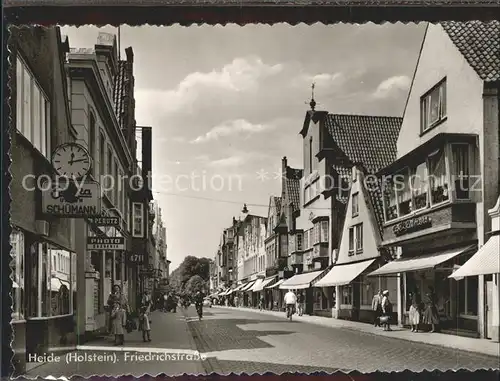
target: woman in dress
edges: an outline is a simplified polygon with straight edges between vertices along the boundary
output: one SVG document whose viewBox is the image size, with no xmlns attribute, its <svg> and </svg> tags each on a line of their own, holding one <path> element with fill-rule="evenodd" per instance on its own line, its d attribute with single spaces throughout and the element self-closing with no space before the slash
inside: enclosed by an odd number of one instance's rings
<svg viewBox="0 0 500 381">
<path fill-rule="evenodd" d="M 418 332 L 420 321 L 420 300 L 418 292 L 415 290 L 414 292 L 410 294 L 411 300 L 411 304 L 409 312 L 409 318 L 412 332 Z"/>
<path fill-rule="evenodd" d="M 425 300 L 425 310 L 423 314 L 423 323 L 426 324 L 431 325 L 431 332 L 436 332 L 436 327 L 439 323 L 439 317 L 436 302 L 436 296 L 434 292 L 434 289 L 430 286 L 427 294 Z"/>
<path fill-rule="evenodd" d="M 112 290 L 114 291 L 109 295 L 107 303 L 110 314 L 109 323 L 109 327 L 110 333 L 112 330 L 112 325 L 111 312 L 116 302 L 118 302 L 121 306 L 125 313 L 125 318 L 127 318 L 130 313 L 130 309 L 127 300 L 121 291 L 121 287 L 118 285 L 114 285 Z"/>
</svg>

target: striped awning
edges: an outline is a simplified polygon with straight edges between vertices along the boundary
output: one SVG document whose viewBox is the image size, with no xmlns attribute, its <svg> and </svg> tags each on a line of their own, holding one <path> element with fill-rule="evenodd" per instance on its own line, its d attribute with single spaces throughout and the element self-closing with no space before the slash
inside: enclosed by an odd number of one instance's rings
<svg viewBox="0 0 500 381">
<path fill-rule="evenodd" d="M 256 289 L 259 288 L 263 282 L 263 279 L 257 279 L 254 284 L 250 289 L 249 291 L 254 292 L 261 291 Z"/>
<path fill-rule="evenodd" d="M 253 291 L 255 292 L 259 292 L 263 290 L 266 286 L 271 284 L 276 278 L 276 276 L 275 276 L 264 279 L 258 287 L 254 286 Z"/>
<path fill-rule="evenodd" d="M 243 287 L 240 291 L 246 292 L 244 291 L 249 291 L 252 286 L 254 285 L 255 281 L 250 281 L 252 282 L 247 283 L 245 287 Z"/>
<path fill-rule="evenodd" d="M 500 273 L 500 235 L 495 235 L 490 238 L 468 261 L 457 270 L 452 273 L 449 277 L 459 280 L 462 278 L 466 277 L 482 275 L 495 274 Z"/>
<path fill-rule="evenodd" d="M 314 271 L 295 275 L 282 283 L 279 287 L 281 289 L 305 289 L 310 287 L 312 282 L 317 278 L 323 274 L 324 270 L 320 270 L 318 271 Z"/>
<path fill-rule="evenodd" d="M 242 291 L 240 290 L 248 284 L 246 283 L 244 284 L 242 284 L 238 286 L 234 289 L 234 292 Z"/>
<path fill-rule="evenodd" d="M 281 279 L 279 280 L 275 283 L 264 287 L 267 289 L 270 289 L 275 288 L 281 285 L 285 280 L 286 279 Z"/>
</svg>

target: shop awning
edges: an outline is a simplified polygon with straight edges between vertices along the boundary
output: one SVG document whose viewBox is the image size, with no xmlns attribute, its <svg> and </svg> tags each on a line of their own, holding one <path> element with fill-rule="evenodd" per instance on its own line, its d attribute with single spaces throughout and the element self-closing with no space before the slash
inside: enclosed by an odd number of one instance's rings
<svg viewBox="0 0 500 381">
<path fill-rule="evenodd" d="M 432 255 L 421 256 L 412 258 L 395 260 L 368 274 L 368 276 L 377 276 L 390 275 L 412 271 L 418 271 L 432 269 L 441 264 L 449 260 L 474 248 L 475 244 L 471 246 L 464 247 Z"/>
<path fill-rule="evenodd" d="M 255 282 L 256 281 L 252 281 L 248 283 L 247 283 L 245 287 L 243 287 L 240 291 L 246 292 L 244 291 L 249 291 L 251 287 L 252 287 Z"/>
<path fill-rule="evenodd" d="M 490 238 L 477 252 L 476 254 L 457 270 L 449 277 L 457 279 L 465 277 L 500 273 L 500 235 L 495 235 Z"/>
<path fill-rule="evenodd" d="M 261 280 L 260 278 L 256 280 L 254 284 L 249 291 L 256 292 L 262 290 L 261 286 L 264 280 L 263 277 Z"/>
<path fill-rule="evenodd" d="M 254 292 L 258 292 L 262 291 L 265 287 L 273 282 L 276 278 L 276 276 L 272 276 L 274 277 L 270 277 L 263 280 L 261 284 L 257 287 L 254 286 L 253 290 Z"/>
<path fill-rule="evenodd" d="M 279 286 L 286 280 L 283 279 L 281 279 L 279 280 L 275 283 L 268 286 L 265 286 L 266 289 L 270 289 L 275 288 Z"/>
<path fill-rule="evenodd" d="M 58 278 L 52 277 L 50 281 L 50 291 L 57 292 L 59 291 L 62 284 L 60 280 Z"/>
<path fill-rule="evenodd" d="M 305 289 L 310 287 L 312 282 L 322 274 L 324 270 L 316 271 L 296 275 L 284 281 L 279 287 L 281 289 Z"/>
<path fill-rule="evenodd" d="M 69 291 L 70 287 L 70 283 L 67 281 L 60 280 L 61 284 L 67 287 Z"/>
<path fill-rule="evenodd" d="M 234 292 L 242 291 L 240 290 L 247 285 L 247 283 L 243 284 L 242 284 L 235 288 Z"/>
<path fill-rule="evenodd" d="M 324 287 L 339 286 L 349 284 L 371 265 L 377 259 L 371 259 L 360 262 L 347 264 L 336 265 L 321 279 L 313 287 Z"/>
</svg>

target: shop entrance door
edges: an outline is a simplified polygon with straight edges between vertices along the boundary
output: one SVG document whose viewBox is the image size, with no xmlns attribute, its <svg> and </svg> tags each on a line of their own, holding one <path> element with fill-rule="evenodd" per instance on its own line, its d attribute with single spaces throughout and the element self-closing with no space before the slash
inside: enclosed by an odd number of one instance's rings
<svg viewBox="0 0 500 381">
<path fill-rule="evenodd" d="M 493 322 L 493 315 L 492 317 L 493 309 L 493 281 L 486 281 L 486 301 L 485 306 L 486 314 L 485 312 L 486 320 L 486 338 L 491 339 L 491 335 Z"/>
</svg>

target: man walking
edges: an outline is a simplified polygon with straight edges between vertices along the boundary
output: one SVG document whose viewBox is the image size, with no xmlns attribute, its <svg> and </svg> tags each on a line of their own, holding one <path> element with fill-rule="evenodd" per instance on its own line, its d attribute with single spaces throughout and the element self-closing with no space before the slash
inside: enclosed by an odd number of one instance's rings
<svg viewBox="0 0 500 381">
<path fill-rule="evenodd" d="M 303 315 L 304 305 L 305 300 L 303 292 L 300 292 L 298 295 L 297 299 L 298 315 L 301 316 Z"/>
<path fill-rule="evenodd" d="M 372 300 L 372 308 L 374 316 L 374 325 L 375 327 L 379 327 L 381 326 L 380 321 L 380 317 L 382 313 L 382 303 L 381 305 L 382 299 L 382 293 L 380 289 L 374 296 Z"/>
<path fill-rule="evenodd" d="M 286 314 L 287 318 L 290 318 L 293 313 L 297 302 L 297 298 L 294 292 L 291 289 L 285 294 L 284 299 L 284 303 L 286 307 Z"/>
</svg>

